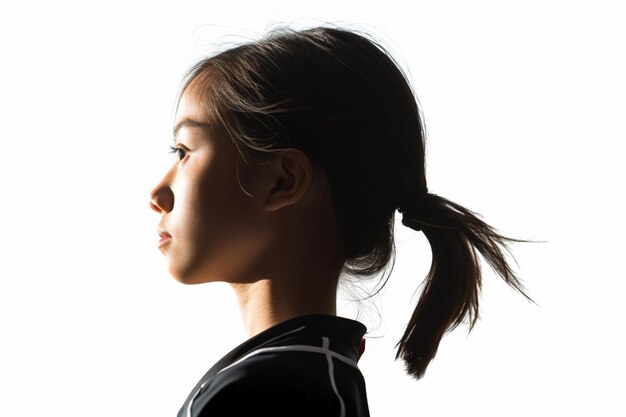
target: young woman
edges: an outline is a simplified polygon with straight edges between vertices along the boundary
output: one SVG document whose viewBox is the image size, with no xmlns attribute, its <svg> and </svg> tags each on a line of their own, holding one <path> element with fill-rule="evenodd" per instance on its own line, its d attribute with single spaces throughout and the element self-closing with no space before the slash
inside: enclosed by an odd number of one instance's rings
<svg viewBox="0 0 626 417">
<path fill-rule="evenodd" d="M 179 96 L 174 132 L 176 161 L 151 193 L 151 207 L 160 214 L 159 245 L 173 277 L 186 285 L 224 280 L 232 285 L 250 338 L 218 361 L 201 379 L 182 406 L 178 417 L 259 415 L 288 416 L 369 416 L 365 385 L 357 363 L 363 351 L 364 324 L 336 316 L 336 288 L 340 279 L 371 276 L 384 270 L 394 255 L 394 214 L 397 209 L 403 214 L 402 224 L 424 234 L 432 247 L 432 263 L 422 295 L 399 343 L 397 356 L 403 359 L 410 376 L 422 377 L 445 332 L 458 326 L 468 315 L 473 326 L 478 315 L 478 293 L 481 282 L 479 252 L 505 281 L 525 295 L 502 250 L 514 240 L 501 235 L 466 208 L 428 191 L 425 173 L 423 125 L 416 99 L 402 71 L 385 50 L 367 35 L 337 28 L 319 27 L 306 30 L 276 29 L 257 42 L 246 43 L 202 60 L 188 71 Z"/>
</svg>

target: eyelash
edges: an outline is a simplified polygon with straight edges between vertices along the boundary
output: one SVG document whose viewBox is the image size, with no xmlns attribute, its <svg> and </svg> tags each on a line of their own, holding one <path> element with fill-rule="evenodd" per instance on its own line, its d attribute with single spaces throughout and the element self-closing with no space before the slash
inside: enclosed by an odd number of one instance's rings
<svg viewBox="0 0 626 417">
<path fill-rule="evenodd" d="M 179 161 L 183 159 L 186 155 L 186 152 L 188 152 L 184 149 L 179 147 L 169 146 L 169 153 L 172 154 L 178 154 L 178 159 Z M 180 152 L 179 151 L 183 153 L 182 155 L 178 153 Z"/>
</svg>

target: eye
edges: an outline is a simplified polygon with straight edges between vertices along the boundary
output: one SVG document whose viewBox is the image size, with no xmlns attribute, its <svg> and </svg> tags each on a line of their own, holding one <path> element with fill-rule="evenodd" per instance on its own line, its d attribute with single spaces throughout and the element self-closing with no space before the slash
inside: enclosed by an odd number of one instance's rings
<svg viewBox="0 0 626 417">
<path fill-rule="evenodd" d="M 179 161 L 183 159 L 186 155 L 186 150 L 180 147 L 169 146 L 169 153 L 172 154 L 176 153 Z"/>
</svg>

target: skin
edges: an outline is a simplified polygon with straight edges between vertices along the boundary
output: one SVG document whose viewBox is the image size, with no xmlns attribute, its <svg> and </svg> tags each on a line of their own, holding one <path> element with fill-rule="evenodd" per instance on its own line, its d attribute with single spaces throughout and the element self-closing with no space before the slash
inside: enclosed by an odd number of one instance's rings
<svg viewBox="0 0 626 417">
<path fill-rule="evenodd" d="M 159 228 L 173 237 L 159 248 L 165 257 L 169 272 L 177 280 L 188 285 L 219 281 L 228 282 L 235 291 L 245 327 L 250 337 L 286 319 L 312 313 L 336 315 L 336 294 L 337 280 L 343 263 L 327 178 L 323 169 L 299 150 L 291 148 L 281 151 L 270 163 L 249 165 L 238 159 L 238 149 L 224 133 L 205 126 L 188 124 L 179 129 L 175 139 L 176 146 L 184 149 L 150 194 L 150 207 L 160 215 Z M 191 93 L 184 92 L 177 111 L 175 125 L 185 121 L 209 124 L 205 106 L 201 106 Z M 187 89 L 193 91 L 193 82 Z"/>
</svg>

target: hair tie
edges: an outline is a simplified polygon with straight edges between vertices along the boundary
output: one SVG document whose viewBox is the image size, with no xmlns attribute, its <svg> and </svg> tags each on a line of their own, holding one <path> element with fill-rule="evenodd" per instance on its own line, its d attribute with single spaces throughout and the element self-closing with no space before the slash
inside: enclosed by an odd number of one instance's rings
<svg viewBox="0 0 626 417">
<path fill-rule="evenodd" d="M 435 194 L 427 192 L 424 193 L 420 194 L 400 205 L 398 211 L 403 214 L 402 223 L 404 226 L 409 227 L 417 231 L 422 231 L 421 223 L 418 219 L 424 210 L 424 202 Z"/>
</svg>

